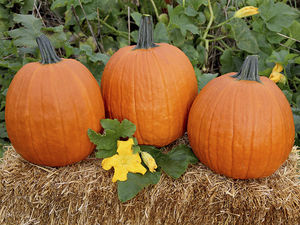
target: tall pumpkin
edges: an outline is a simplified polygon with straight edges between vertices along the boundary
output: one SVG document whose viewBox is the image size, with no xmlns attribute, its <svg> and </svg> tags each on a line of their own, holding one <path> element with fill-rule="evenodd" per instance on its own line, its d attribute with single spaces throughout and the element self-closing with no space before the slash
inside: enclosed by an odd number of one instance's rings
<svg viewBox="0 0 300 225">
<path fill-rule="evenodd" d="M 211 81 L 202 89 L 192 105 L 188 122 L 188 135 L 192 149 L 200 161 L 216 172 L 230 177 L 244 179 L 265 177 L 270 175 L 279 168 L 282 163 L 286 160 L 293 146 L 295 133 L 292 112 L 289 104 L 285 96 L 275 83 L 267 78 L 258 76 L 258 61 L 257 56 L 248 56 L 243 64 L 239 73 L 230 73 L 219 77 Z"/>
<path fill-rule="evenodd" d="M 190 106 L 197 94 L 197 83 L 193 67 L 185 54 L 176 47 L 165 43 L 153 44 L 152 20 L 151 16 L 144 15 L 141 20 L 138 42 L 136 46 L 129 46 L 121 48 L 111 57 L 104 70 L 101 83 L 103 97 L 107 114 L 111 118 L 116 118 L 120 120 L 128 119 L 137 125 L 136 137 L 139 143 L 148 145 L 163 146 L 168 144 L 182 136 L 186 129 L 187 118 Z"/>
<path fill-rule="evenodd" d="M 94 147 L 89 140 L 87 133 L 88 128 L 99 131 L 100 127 L 99 120 L 105 116 L 104 106 L 99 85 L 87 68 L 79 62 L 73 59 L 62 59 L 57 56 L 50 42 L 43 34 L 37 41 L 42 57 L 42 61 L 27 64 L 20 69 L 12 80 L 8 90 L 6 99 L 5 118 L 8 135 L 11 142 L 15 149 L 22 157 L 31 162 L 37 164 L 51 166 L 62 166 L 74 163 L 83 159 L 90 154 Z"/>
</svg>

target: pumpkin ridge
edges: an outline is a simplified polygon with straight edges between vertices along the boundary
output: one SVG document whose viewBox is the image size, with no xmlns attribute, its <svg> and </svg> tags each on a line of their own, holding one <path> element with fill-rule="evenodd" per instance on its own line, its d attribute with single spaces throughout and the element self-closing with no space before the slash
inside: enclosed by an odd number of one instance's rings
<svg viewBox="0 0 300 225">
<path fill-rule="evenodd" d="M 233 121 L 235 117 L 234 112 L 235 114 L 235 109 L 236 101 L 235 96 L 238 95 L 238 90 L 231 87 L 235 86 L 236 83 L 231 83 L 227 85 L 226 85 L 223 90 L 218 94 L 221 94 L 221 98 L 218 99 L 217 104 L 220 103 L 220 102 L 224 96 L 224 92 L 228 90 L 230 93 L 232 89 L 234 90 L 232 94 L 234 100 L 232 101 L 232 105 L 233 111 L 232 109 L 233 116 L 232 114 Z M 232 133 L 231 150 L 231 158 L 230 156 L 231 162 L 231 166 L 230 168 L 232 171 L 234 163 L 233 157 L 234 148 L 234 121 L 231 125 L 232 129 Z M 213 117 L 214 116 L 216 111 L 216 106 L 213 113 Z M 217 168 L 219 168 L 218 161 L 216 161 Z M 227 101 L 222 101 L 222 103 L 225 103 Z M 228 137 L 224 136 L 225 139 Z M 216 98 L 217 99 L 216 97 L 214 100 L 214 102 Z M 220 151 L 219 148 L 218 151 Z M 220 172 L 220 170 L 217 171 Z M 210 140 L 209 138 L 208 141 Z M 225 98 L 226 100 L 226 97 Z M 224 143 L 224 140 L 223 141 Z"/>
<path fill-rule="evenodd" d="M 237 91 L 237 87 L 236 89 L 234 89 L 232 108 L 233 107 L 232 113 L 233 111 L 232 119 L 233 117 L 232 122 L 232 134 L 231 151 L 231 167 L 230 174 L 234 173 L 233 172 L 234 162 L 234 139 L 235 141 L 234 137 L 235 133 L 234 127 L 235 129 L 234 123 L 235 125 L 235 116 L 234 112 L 235 114 L 236 102 L 236 97 L 238 93 Z"/>
<path fill-rule="evenodd" d="M 42 130 L 41 134 L 44 141 L 46 142 L 45 147 L 46 147 L 45 149 L 47 153 L 51 152 L 49 151 L 49 147 L 48 140 L 46 132 L 47 132 L 45 128 L 45 122 L 44 118 L 41 119 L 42 123 L 41 122 L 42 126 Z M 44 98 L 43 93 L 44 95 L 43 86 L 44 85 L 40 85 L 40 99 L 41 109 L 42 115 L 47 115 L 45 114 L 46 110 L 44 108 Z M 40 84 L 43 84 L 46 76 L 42 76 L 44 75 L 40 76 L 41 82 L 40 80 Z"/>
<path fill-rule="evenodd" d="M 53 76 L 51 76 L 50 81 L 53 84 L 49 86 L 52 87 L 52 91 L 54 96 L 55 107 L 58 112 L 59 116 L 61 122 L 60 123 L 61 127 L 60 128 L 62 132 L 62 136 L 65 137 L 66 133 L 64 118 L 62 117 L 62 113 L 60 101 L 59 102 L 60 95 L 58 95 L 57 90 L 57 85 L 54 79 L 53 80 Z M 68 145 L 67 147 L 65 138 L 63 138 L 63 145 L 62 143 L 63 149 L 68 149 Z M 50 70 L 54 70 L 52 69 L 54 68 L 50 67 L 49 66 Z M 66 161 L 70 158 L 68 157 L 64 159 L 68 159 Z M 68 156 L 66 152 L 64 152 L 67 156 Z M 52 74 L 52 71 L 51 72 Z"/>
<path fill-rule="evenodd" d="M 109 82 L 109 86 L 107 87 L 102 85 L 103 81 L 103 77 L 104 77 L 102 74 L 101 83 L 101 91 L 103 96 L 105 107 L 106 110 L 109 115 L 107 116 L 110 118 L 112 118 L 110 106 L 108 104 L 107 106 L 107 101 L 105 101 L 106 98 L 110 99 L 111 95 L 111 87 L 113 83 L 114 82 Z M 113 67 L 113 70 L 110 76 L 107 78 L 106 79 L 112 80 L 112 78 L 116 69 L 117 69 L 117 67 Z M 107 89 L 109 94 L 107 96 L 106 93 L 105 89 L 106 89 Z M 118 62 L 117 60 L 118 63 L 122 57 L 117 58 Z M 112 65 L 108 65 L 106 66 L 110 66 Z M 108 64 L 110 63 L 109 61 Z M 116 56 L 118 56 L 117 54 Z"/>
<path fill-rule="evenodd" d="M 103 99 L 106 99 L 106 97 L 111 98 L 111 96 L 113 96 L 112 92 L 113 88 L 111 87 L 117 82 L 113 82 L 113 80 L 116 80 L 116 74 L 119 74 L 119 71 L 118 73 L 114 72 L 117 70 L 115 69 L 120 69 L 117 67 L 113 67 L 113 71 L 109 74 L 111 74 L 109 80 L 110 80 L 108 89 L 108 93 L 110 93 Z M 119 55 L 118 61 L 115 63 L 120 63 L 124 65 L 124 59 L 126 59 L 129 53 L 129 52 L 124 53 L 126 54 L 121 55 L 121 58 Z M 109 116 L 110 118 L 114 118 L 114 116 L 112 112 L 113 110 L 112 111 L 113 106 L 110 105 L 106 108 L 108 108 Z M 122 74 L 124 71 L 123 69 Z M 124 69 L 124 66 L 123 67 Z"/>
<path fill-rule="evenodd" d="M 185 102 L 180 102 L 180 106 L 176 109 L 175 110 L 180 112 L 180 114 L 184 115 L 185 111 L 184 109 L 188 107 L 181 104 Z M 178 87 L 178 86 L 176 82 L 175 81 L 174 88 L 176 91 L 177 98 L 180 99 L 180 95 L 178 94 L 181 92 L 177 91 L 181 89 L 179 88 Z M 173 52 L 172 57 L 173 55 L 173 54 L 178 56 L 181 54 L 177 51 L 176 47 L 172 46 L 172 50 Z M 175 66 L 177 66 L 176 64 L 174 67 L 172 67 L 172 71 L 173 71 L 172 75 L 174 74 L 178 74 L 176 72 L 176 67 Z M 184 77 L 182 76 L 180 76 L 181 80 L 184 80 Z M 186 116 L 188 117 L 188 113 Z M 167 60 L 169 60 L 168 58 Z M 190 106 L 191 108 L 191 105 Z"/>
<path fill-rule="evenodd" d="M 250 152 L 249 157 L 247 161 L 248 162 L 246 174 L 245 178 L 248 177 L 249 171 L 251 167 L 252 158 L 253 154 L 254 140 L 255 123 L 255 119 L 254 121 L 255 116 L 252 116 L 254 115 L 253 113 L 253 109 L 252 112 L 252 113 L 249 114 L 252 115 L 251 121 L 252 121 L 252 128 L 250 140 Z M 251 89 L 251 100 L 252 100 L 250 104 L 248 105 L 254 105 L 253 96 L 254 96 L 253 93 L 253 89 Z M 252 110 L 253 108 L 252 106 L 251 108 Z"/>
<path fill-rule="evenodd" d="M 74 127 L 74 129 L 81 128 L 79 121 L 79 117 L 75 106 L 76 104 L 74 102 L 74 98 L 73 98 L 69 96 L 69 100 L 72 104 L 74 110 L 72 111 L 75 112 L 76 123 L 75 120 L 73 125 Z M 64 60 L 64 61 L 67 66 L 63 69 L 67 68 L 68 73 L 71 74 L 71 77 L 75 77 L 76 78 L 72 80 L 76 80 L 75 82 L 78 86 L 82 87 L 84 85 L 80 85 L 81 81 L 80 83 L 77 78 L 78 78 L 76 74 L 74 76 L 73 70 L 71 70 L 66 60 Z M 80 151 L 82 148 L 82 144 L 80 140 L 79 142 L 79 147 Z M 81 139 L 80 135 L 76 137 L 74 137 L 74 139 L 79 140 Z M 63 80 L 65 76 L 64 77 L 63 75 L 61 79 Z M 76 128 L 75 128 L 75 124 L 76 124 Z M 73 154 L 74 156 L 74 153 Z"/>
<path fill-rule="evenodd" d="M 40 164 L 43 160 L 41 160 L 40 155 L 39 153 L 34 145 L 32 132 L 32 128 L 31 124 L 32 124 L 31 120 L 31 116 L 28 120 L 28 122 L 29 126 L 26 126 L 29 130 L 31 142 L 32 148 L 33 153 L 34 151 L 35 156 L 37 159 Z M 27 85 L 28 87 L 26 95 L 27 97 L 28 95 L 31 90 L 30 88 L 37 73 L 40 68 L 38 67 L 37 67 L 32 74 L 30 80 Z M 27 106 L 25 110 L 26 110 L 29 115 L 30 113 L 30 108 L 31 98 L 27 98 Z"/>
<path fill-rule="evenodd" d="M 149 58 L 147 52 L 145 52 L 143 53 L 147 56 L 145 56 L 147 60 L 145 61 L 147 61 L 146 65 L 148 65 L 144 68 L 147 68 L 150 75 L 152 73 L 149 70 L 150 67 L 151 69 L 151 63 L 149 62 Z M 150 77 L 151 89 L 150 87 L 151 93 L 151 103 L 153 109 L 153 84 L 153 82 L 152 84 L 153 80 L 153 77 L 152 76 Z M 154 132 L 154 126 L 152 122 L 151 125 L 151 130 L 150 132 L 153 137 L 154 135 L 153 130 Z M 151 114 L 151 121 L 155 121 L 152 119 L 156 119 L 154 117 L 154 112 L 152 109 Z"/>
<path fill-rule="evenodd" d="M 195 130 L 194 134 L 195 133 L 199 133 L 201 132 L 202 124 L 203 119 L 206 114 L 206 110 L 208 109 L 211 102 L 212 102 L 214 98 L 215 97 L 211 94 L 208 95 L 208 101 L 207 99 L 208 103 L 202 107 L 205 109 L 201 110 L 201 114 L 199 119 L 200 123 L 199 124 Z M 206 155 L 207 154 L 203 153 L 201 158 L 202 158 L 204 162 L 206 162 L 207 165 L 208 163 L 208 161 L 206 159 Z M 201 137 L 200 135 L 196 140 L 196 145 L 198 145 Z M 222 90 L 226 87 L 224 86 L 223 85 Z M 199 155 L 200 153 L 201 152 L 203 151 L 199 151 Z M 211 85 L 209 84 L 208 84 L 209 86 Z"/>
<path fill-rule="evenodd" d="M 164 43 L 161 48 L 161 52 L 162 50 L 165 52 L 169 52 L 170 56 L 170 58 L 166 58 L 167 62 L 172 61 L 172 57 L 176 55 L 177 57 L 181 57 L 182 54 L 184 54 L 185 53 L 180 54 L 181 52 L 177 51 L 180 50 L 176 47 L 171 45 L 171 48 L 167 51 L 168 50 L 164 47 L 170 45 Z M 169 67 L 170 71 L 173 71 L 169 74 L 174 78 L 172 79 L 173 81 L 175 77 L 179 84 L 180 82 L 180 80 L 174 76 L 174 74 L 178 74 L 178 70 L 182 70 L 187 68 L 186 64 L 185 67 L 179 66 L 176 63 L 173 67 Z M 178 108 L 173 109 L 173 111 L 180 112 L 179 114 L 181 115 L 185 115 L 186 113 L 186 118 L 189 116 L 188 115 L 189 111 L 187 113 L 185 109 L 188 107 L 188 105 L 184 105 L 188 103 L 186 102 L 179 102 L 180 104 L 181 105 L 176 107 Z M 180 92 L 181 88 L 178 87 L 177 82 L 174 82 L 172 87 L 174 88 L 176 94 L 176 98 L 179 99 L 181 99 Z M 184 74 L 185 73 L 181 73 L 180 79 L 184 82 L 185 81 Z M 187 124 L 187 119 L 186 120 L 185 123 L 185 128 L 181 126 L 178 128 L 181 129 L 186 130 Z M 190 110 L 193 100 L 189 105 L 189 108 Z M 194 98 L 194 100 L 195 99 L 195 95 Z M 183 125 L 184 123 L 184 122 L 182 123 Z M 183 134 L 184 133 L 180 134 L 183 135 Z"/>
<path fill-rule="evenodd" d="M 259 176 L 262 176 L 264 174 L 268 167 L 271 160 L 272 153 L 273 147 L 273 146 L 271 143 L 268 154 L 267 162 L 265 162 L 265 164 L 264 168 Z M 273 109 L 271 106 L 270 121 L 271 121 L 270 124 L 270 140 L 272 144 L 273 142 Z M 265 94 L 268 94 L 270 97 L 270 94 L 268 90 L 264 90 Z"/>
<path fill-rule="evenodd" d="M 14 100 L 15 100 L 14 102 L 15 106 L 10 107 L 13 108 L 19 108 L 19 107 L 21 100 L 20 101 L 21 96 L 25 94 L 24 91 L 24 87 L 28 87 L 28 85 L 25 85 L 25 80 L 26 82 L 25 76 L 27 75 L 17 75 L 21 77 L 20 79 L 22 79 L 19 81 L 13 80 L 11 84 L 12 85 L 16 85 L 13 83 L 17 82 L 21 83 L 18 86 L 20 87 L 17 95 Z M 21 132 L 14 132 L 17 134 L 22 134 L 22 131 L 25 128 L 19 123 L 17 123 L 17 127 L 16 130 L 20 130 Z M 11 117 L 14 118 L 11 120 L 15 121 L 18 116 L 19 111 L 18 110 L 14 110 Z M 6 112 L 5 111 L 5 116 L 10 115 L 10 113 Z M 19 139 L 18 135 L 16 135 L 16 139 Z M 36 68 L 32 71 L 34 72 L 37 68 Z M 6 108 L 8 108 L 7 105 Z M 8 100 L 7 98 L 6 101 Z M 7 122 L 7 117 L 6 120 Z M 27 120 L 26 122 L 28 122 Z"/>
<path fill-rule="evenodd" d="M 136 99 L 135 82 L 136 70 L 137 65 L 140 65 L 137 63 L 133 63 L 134 67 L 133 68 L 132 77 L 133 77 L 132 81 L 133 83 L 132 87 L 133 99 L 134 104 L 133 107 L 134 110 L 133 115 L 135 115 L 135 121 L 138 121 L 136 108 L 137 104 Z M 141 135 L 140 129 L 139 126 L 136 126 L 136 135 L 140 136 L 141 141 L 140 142 L 142 143 L 144 141 Z M 137 52 L 135 52 L 135 56 L 134 58 L 136 62 L 138 61 Z"/>
<path fill-rule="evenodd" d="M 90 101 L 89 94 L 88 96 L 89 90 L 87 90 L 86 85 L 83 85 L 82 82 L 81 78 L 77 76 L 77 74 L 69 67 L 72 66 L 68 63 L 66 63 L 68 69 L 70 74 L 72 74 L 75 79 L 77 84 L 81 87 L 83 87 L 80 89 L 85 91 L 80 93 L 85 97 L 88 107 L 89 115 L 91 115 L 92 114 L 94 116 L 95 120 L 98 120 L 99 118 L 98 119 L 94 113 L 93 114 L 92 106 L 93 105 Z"/>
<path fill-rule="evenodd" d="M 168 90 L 167 87 L 166 82 L 163 75 L 164 74 L 162 69 L 159 63 L 158 57 L 155 51 L 151 51 L 152 55 L 153 55 L 155 60 L 152 61 L 155 61 L 156 67 L 157 68 L 158 68 L 163 85 L 162 85 L 164 90 Z M 169 118 L 170 112 L 170 106 L 169 102 L 168 92 L 164 92 L 166 101 L 167 102 L 166 107 L 167 105 L 167 121 L 169 121 L 170 121 L 170 116 Z M 171 140 L 169 139 L 173 137 L 170 137 L 170 132 L 166 133 L 169 134 L 164 138 L 167 140 Z M 170 128 L 170 123 L 168 122 L 168 131 Z"/>
<path fill-rule="evenodd" d="M 283 114 L 281 107 L 278 102 L 274 96 L 269 90 L 268 88 L 264 91 L 267 92 L 269 96 L 273 99 L 273 104 L 276 104 L 278 109 L 280 113 L 280 128 L 284 127 L 284 130 L 286 131 L 286 130 L 283 117 L 284 112 Z M 271 157 L 268 157 L 267 165 L 266 166 L 265 170 L 263 172 L 267 171 L 266 170 L 269 166 Z M 273 125 L 273 120 L 271 119 L 272 122 L 271 123 L 272 126 L 271 131 L 271 142 L 273 138 L 272 130 L 273 130 L 274 123 Z M 282 132 L 284 137 L 283 139 L 285 142 L 287 138 L 286 132 L 283 132 Z M 285 156 L 285 151 L 282 151 L 280 158 L 283 158 L 284 154 Z M 272 147 L 271 145 L 269 155 L 272 155 Z M 287 144 L 286 142 L 281 146 L 287 146 Z M 273 113 L 271 113 L 271 118 L 273 118 Z"/>
<path fill-rule="evenodd" d="M 276 101 L 281 113 L 281 118 L 283 122 L 284 120 L 284 118 L 287 117 L 289 116 L 287 115 L 292 113 L 290 108 L 286 108 L 283 103 L 282 101 Z M 286 132 L 284 132 L 286 144 L 290 143 L 289 142 L 287 137 L 289 136 L 287 135 L 291 130 L 293 134 L 295 130 L 294 127 L 289 126 L 292 124 L 293 124 L 293 120 L 292 123 L 283 123 L 284 127 L 284 128 Z M 278 91 L 280 92 L 276 92 L 276 96 L 277 97 L 273 96 L 274 99 L 280 98 L 284 98 L 286 102 L 290 105 L 288 101 L 287 100 L 286 96 L 284 95 L 282 91 Z M 288 156 L 290 151 L 282 153 L 287 156 L 285 158 L 289 157 Z M 271 83 L 273 85 L 277 85 L 272 82 Z M 289 147 L 292 148 L 293 144 Z M 292 135 L 295 136 L 295 135 L 296 134 Z M 288 126 L 286 126 L 287 124 Z M 294 141 L 294 138 L 293 139 Z"/>
<path fill-rule="evenodd" d="M 213 108 L 212 107 L 208 107 L 208 109 L 212 109 L 213 113 L 212 114 L 209 121 L 208 137 L 211 137 L 210 136 L 212 124 L 213 118 L 214 120 L 216 106 L 217 107 L 220 100 L 223 96 L 223 94 L 226 90 L 227 89 L 232 88 L 230 87 L 234 85 L 231 82 L 231 84 L 222 89 L 214 99 L 214 103 Z M 215 169 L 213 170 L 217 170 L 217 166 L 212 163 L 211 151 L 209 151 L 210 143 L 209 145 L 210 139 L 211 138 L 208 138 L 207 141 L 207 146 L 205 143 L 206 155 L 208 160 L 206 161 Z"/>
</svg>

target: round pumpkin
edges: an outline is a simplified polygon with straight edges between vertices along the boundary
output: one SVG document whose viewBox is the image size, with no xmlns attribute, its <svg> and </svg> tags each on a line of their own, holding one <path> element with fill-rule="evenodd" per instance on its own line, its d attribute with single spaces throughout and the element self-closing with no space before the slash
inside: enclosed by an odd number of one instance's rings
<svg viewBox="0 0 300 225">
<path fill-rule="evenodd" d="M 258 75 L 258 61 L 257 56 L 248 56 L 243 64 L 239 73 L 229 73 L 212 80 L 200 91 L 191 108 L 188 121 L 188 135 L 192 149 L 200 161 L 216 172 L 234 178 L 240 178 L 240 179 L 265 177 L 270 175 L 279 168 L 282 163 L 286 160 L 292 148 L 294 141 L 295 132 L 292 112 L 289 104 L 285 96 L 275 83 L 269 79 Z"/>
<path fill-rule="evenodd" d="M 187 118 L 190 107 L 197 94 L 197 83 L 194 69 L 186 55 L 176 47 L 165 43 L 153 44 L 152 20 L 151 16 L 144 15 L 141 20 L 139 32 L 139 38 L 136 46 L 129 46 L 119 49 L 109 60 L 104 70 L 101 82 L 102 92 L 106 111 L 108 117 L 120 120 L 127 119 L 136 124 L 137 128 L 135 135 L 139 144 L 152 145 L 160 147 L 168 144 L 182 136 L 186 129 Z"/>
<path fill-rule="evenodd" d="M 19 70 L 13 79 L 8 89 L 6 100 L 5 114 L 5 118 L 8 136 L 15 149 L 22 157 L 31 162 L 36 164 L 50 166 L 62 166 L 74 163 L 83 159 L 89 155 L 93 149 L 93 145 L 89 140 L 87 133 L 88 128 L 95 130 L 100 131 L 100 119 L 105 117 L 105 113 L 104 106 L 99 85 L 88 69 L 81 63 L 73 59 L 62 59 L 57 56 L 50 42 L 45 35 L 40 36 L 36 39 L 41 52 L 42 60 L 41 62 L 28 63 Z"/>
</svg>

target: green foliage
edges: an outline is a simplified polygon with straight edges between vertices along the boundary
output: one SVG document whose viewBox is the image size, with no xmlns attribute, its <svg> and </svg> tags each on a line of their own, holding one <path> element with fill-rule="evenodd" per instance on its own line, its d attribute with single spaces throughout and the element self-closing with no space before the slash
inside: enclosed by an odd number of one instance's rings
<svg viewBox="0 0 300 225">
<path fill-rule="evenodd" d="M 163 170 L 166 174 L 175 179 L 179 178 L 186 170 L 189 164 L 193 164 L 198 162 L 198 160 L 189 147 L 182 145 L 177 146 L 167 153 L 162 153 L 162 151 L 152 146 L 139 146 L 137 141 L 134 137 L 134 145 L 132 149 L 134 154 L 138 153 L 142 151 L 147 152 L 155 159 L 158 169 L 152 173 L 148 171 L 145 175 L 130 173 L 128 173 L 128 179 L 125 181 L 118 181 L 118 195 L 120 200 L 124 202 L 132 198 L 147 186 L 156 184 L 160 180 L 161 174 Z M 98 158 L 107 158 L 117 154 L 117 141 L 121 138 L 131 138 L 136 130 L 136 126 L 125 118 L 121 123 L 115 119 L 104 119 L 100 121 L 104 131 L 102 135 L 90 129 L 88 131 L 88 135 L 90 139 L 96 146 L 97 151 L 95 156 Z"/>
<path fill-rule="evenodd" d="M 179 145 L 175 147 L 168 153 L 162 153 L 162 151 L 152 146 L 140 146 L 140 151 L 144 151 L 149 153 L 155 160 L 157 164 L 158 168 L 156 172 L 152 173 L 148 171 L 145 175 L 136 174 L 128 173 L 128 180 L 124 181 L 118 181 L 118 194 L 120 201 L 124 202 L 132 198 L 147 186 L 156 184 L 159 182 L 161 175 L 161 171 L 165 172 L 166 174 L 174 179 L 178 179 L 182 175 L 183 175 L 190 164 L 194 164 L 198 162 L 198 160 L 190 148 L 184 145 Z"/>
<path fill-rule="evenodd" d="M 41 20 L 34 17 L 35 16 L 29 15 L 24 15 L 16 14 L 13 19 L 15 23 L 20 23 L 24 26 L 23 27 L 15 29 L 9 31 L 9 35 L 15 40 L 14 43 L 17 46 L 22 46 L 33 47 L 37 46 L 35 39 L 42 34 L 41 32 L 42 24 Z"/>
<path fill-rule="evenodd" d="M 152 15 L 154 23 L 154 42 L 165 42 L 177 46 L 188 56 L 196 72 L 200 91 L 208 81 L 221 74 L 238 71 L 240 66 L 247 55 L 252 54 L 259 54 L 259 70 L 261 75 L 269 76 L 275 63 L 280 63 L 285 67 L 283 72 L 287 79 L 287 84 L 277 84 L 289 98 L 293 110 L 297 133 L 296 140 L 299 144 L 299 117 L 297 113 L 299 108 L 300 62 L 299 50 L 300 46 L 300 22 L 299 11 L 295 6 L 297 1 L 257 0 L 237 1 L 215 0 L 178 0 L 168 4 L 163 0 L 154 0 L 155 8 L 149 0 L 140 0 L 137 6 L 134 1 L 90 0 L 80 0 L 82 7 L 77 0 L 58 0 L 44 1 L 40 8 L 41 1 L 27 0 L 0 0 L 0 113 L 5 110 L 5 98 L 4 94 L 17 71 L 26 63 L 39 60 L 40 55 L 35 42 L 35 38 L 42 33 L 46 34 L 55 46 L 60 57 L 70 57 L 78 60 L 88 67 L 99 83 L 101 78 L 104 67 L 110 56 L 120 48 L 136 42 L 138 37 L 138 31 L 141 15 L 145 13 Z M 248 4 L 259 8 L 259 14 L 244 18 L 233 18 L 234 12 Z M 0 116 L 0 125 L 1 131 L 0 146 L 7 142 L 4 118 Z M 130 7 L 130 32 L 128 41 L 128 7 Z M 93 34 L 97 41 L 96 45 Z"/>
<path fill-rule="evenodd" d="M 117 146 L 117 139 L 118 141 L 121 137 L 123 138 L 132 137 L 136 130 L 136 126 L 132 123 L 126 119 L 121 122 L 121 123 L 116 119 L 113 120 L 109 119 L 102 119 L 101 122 L 101 126 L 102 126 L 104 130 L 104 134 L 100 134 L 90 129 L 87 132 L 91 142 L 95 144 L 98 151 L 96 153 L 96 157 L 101 158 L 106 158 L 116 154 Z"/>
<path fill-rule="evenodd" d="M 125 181 L 118 181 L 118 196 L 121 202 L 125 202 L 131 199 L 137 195 L 141 190 L 150 185 L 154 185 L 158 183 L 160 179 L 161 175 L 161 172 L 158 172 L 152 173 L 148 171 L 143 175 L 140 174 L 128 173 L 128 179 Z"/>
<path fill-rule="evenodd" d="M 191 150 L 190 148 L 185 145 L 179 145 L 175 147 L 172 150 L 166 154 L 161 152 L 162 151 L 152 146 L 141 146 L 141 151 L 143 151 L 147 152 L 152 155 L 155 160 L 157 164 L 166 174 L 175 179 L 179 178 L 186 170 L 189 164 L 194 164 L 198 162 L 198 160 Z"/>
</svg>

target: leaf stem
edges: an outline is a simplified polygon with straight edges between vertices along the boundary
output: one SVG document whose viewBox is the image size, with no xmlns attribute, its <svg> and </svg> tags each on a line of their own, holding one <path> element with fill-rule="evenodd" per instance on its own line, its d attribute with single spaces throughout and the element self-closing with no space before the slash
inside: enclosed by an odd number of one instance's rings
<svg viewBox="0 0 300 225">
<path fill-rule="evenodd" d="M 208 0 L 208 6 L 210 14 L 210 18 L 208 24 L 202 37 L 203 41 L 201 41 L 205 43 L 205 46 L 206 52 L 204 64 L 202 68 L 202 70 L 205 70 L 205 66 L 207 62 L 208 58 L 209 45 L 209 41 L 207 40 L 206 39 L 209 31 L 214 19 L 214 15 L 210 0 Z"/>
<path fill-rule="evenodd" d="M 229 22 L 233 19 L 235 18 L 233 17 L 230 18 L 216 25 L 211 27 L 211 29 L 214 29 L 220 27 L 225 24 Z"/>
<path fill-rule="evenodd" d="M 81 2 L 81 0 L 78 0 L 78 2 L 81 8 L 85 18 L 87 22 L 88 27 L 91 33 L 95 44 L 99 52 L 102 52 L 102 50 L 99 45 L 96 38 L 94 33 L 93 30 L 93 29 L 88 19 L 85 11 Z"/>
<path fill-rule="evenodd" d="M 153 6 L 157 19 L 158 20 L 159 20 L 159 16 L 157 8 L 154 1 L 152 0 L 150 0 Z"/>
<path fill-rule="evenodd" d="M 128 38 L 127 33 L 128 32 L 119 31 L 115 28 L 104 21 L 105 20 L 100 19 L 100 23 L 101 23 L 114 32 L 121 36 L 125 38 Z"/>
<path fill-rule="evenodd" d="M 214 48 L 222 52 L 226 51 L 225 50 L 218 46 L 214 46 Z"/>
<path fill-rule="evenodd" d="M 300 82 L 300 79 L 295 76 L 294 79 L 299 82 Z"/>
<path fill-rule="evenodd" d="M 210 14 L 210 18 L 207 26 L 204 33 L 202 38 L 205 39 L 206 39 L 207 36 L 213 22 L 214 16 L 213 11 L 210 0 L 208 0 L 208 5 Z"/>
</svg>

